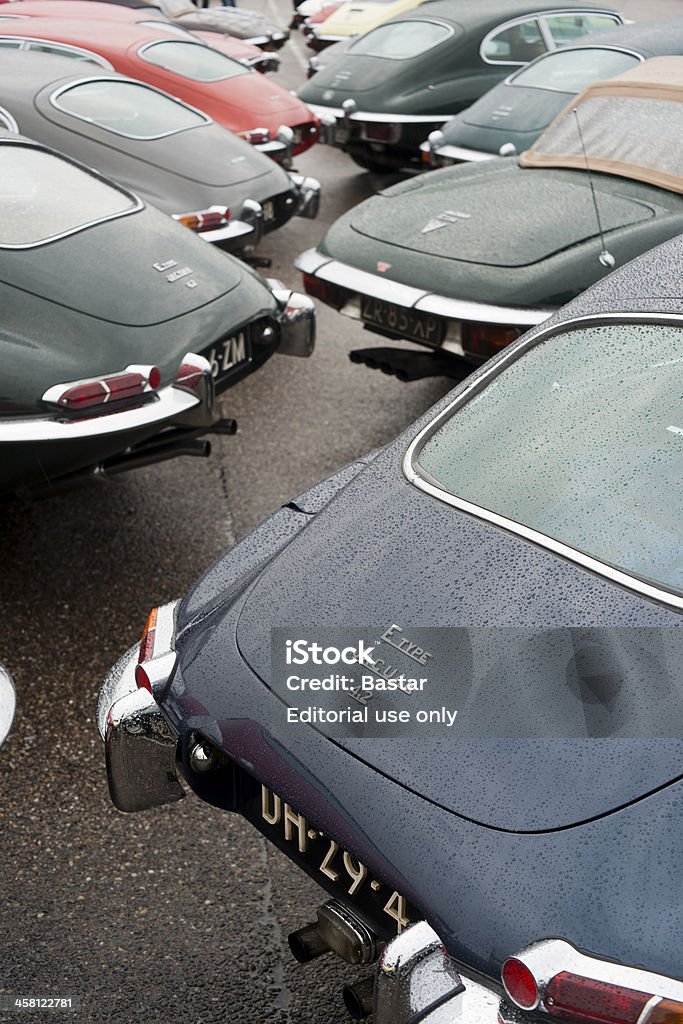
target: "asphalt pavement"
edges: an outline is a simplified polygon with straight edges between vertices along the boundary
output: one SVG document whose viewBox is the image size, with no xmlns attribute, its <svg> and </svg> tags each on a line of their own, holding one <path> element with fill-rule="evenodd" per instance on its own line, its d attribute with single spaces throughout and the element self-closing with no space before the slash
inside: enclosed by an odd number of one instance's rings
<svg viewBox="0 0 683 1024">
<path fill-rule="evenodd" d="M 225 395 L 223 409 L 240 423 L 236 438 L 217 438 L 210 460 L 182 459 L 31 502 L 12 500 L 0 504 L 0 657 L 15 678 L 20 703 L 14 729 L 0 756 L 0 995 L 76 997 L 82 1009 L 56 1018 L 87 1022 L 177 1022 L 183 1024 L 333 1024 L 347 1020 L 340 998 L 340 987 L 355 974 L 327 956 L 305 967 L 293 963 L 286 946 L 287 933 L 312 919 L 324 893 L 239 818 L 212 809 L 191 797 L 178 804 L 133 815 L 119 814 L 108 801 L 102 749 L 94 721 L 97 690 L 108 666 L 139 637 L 150 607 L 179 595 L 234 541 L 287 499 L 353 459 L 391 439 L 447 390 L 447 382 L 435 380 L 406 385 L 347 361 L 348 350 L 369 343 L 362 329 L 325 307 L 319 307 L 317 351 L 309 361 L 277 357 Z M 325 192 L 318 221 L 295 220 L 267 240 L 260 252 L 274 261 L 270 273 L 294 287 L 302 286 L 292 264 L 296 254 L 319 241 L 328 223 L 386 182 L 363 172 L 337 151 L 318 147 L 297 161 L 297 170 L 320 178 Z M 283 50 L 278 81 L 292 89 L 303 80 L 307 50 L 298 34 Z M 629 18 L 679 14 L 681 0 L 623 0 L 621 7 Z M 292 12 L 285 0 L 252 0 L 251 4 L 285 25 Z M 0 1013 L 0 1021 L 45 1020 L 45 1015 Z"/>
</svg>

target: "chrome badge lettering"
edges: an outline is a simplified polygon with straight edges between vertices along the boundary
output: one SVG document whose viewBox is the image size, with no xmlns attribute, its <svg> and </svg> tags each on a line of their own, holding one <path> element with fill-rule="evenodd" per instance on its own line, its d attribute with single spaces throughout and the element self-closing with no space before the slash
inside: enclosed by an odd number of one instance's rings
<svg viewBox="0 0 683 1024">
<path fill-rule="evenodd" d="M 177 266 L 177 261 L 172 259 L 162 262 L 157 262 L 152 265 L 154 269 L 159 272 L 164 272 L 173 268 Z"/>
<path fill-rule="evenodd" d="M 166 276 L 166 280 L 170 283 L 173 283 L 192 274 L 192 269 L 186 266 L 174 271 Z"/>
<path fill-rule="evenodd" d="M 451 224 L 470 219 L 471 215 L 464 212 L 447 210 L 430 220 L 422 230 L 423 234 L 437 230 Z"/>
<path fill-rule="evenodd" d="M 423 666 L 428 664 L 433 655 L 404 636 L 402 628 L 396 624 L 392 624 L 382 635 L 381 639 L 385 642 Z"/>
</svg>

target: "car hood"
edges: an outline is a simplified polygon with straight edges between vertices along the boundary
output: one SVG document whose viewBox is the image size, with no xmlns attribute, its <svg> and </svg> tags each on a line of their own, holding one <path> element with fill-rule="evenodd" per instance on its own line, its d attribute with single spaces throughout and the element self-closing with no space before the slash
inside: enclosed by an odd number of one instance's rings
<svg viewBox="0 0 683 1024">
<path fill-rule="evenodd" d="M 488 92 L 461 114 L 451 120 L 442 130 L 449 144 L 497 152 L 500 145 L 509 140 L 516 144 L 518 152 L 527 147 L 567 104 L 574 94 L 535 88 L 501 85 Z"/>
<path fill-rule="evenodd" d="M 668 783 L 681 772 L 680 742 L 662 739 L 653 744 L 644 735 L 677 735 L 646 720 L 649 713 L 640 702 L 643 717 L 640 739 L 635 726 L 605 726 L 604 709 L 585 699 L 579 711 L 571 696 L 572 684 L 551 651 L 570 636 L 566 628 L 612 627 L 623 638 L 633 626 L 646 645 L 683 635 L 663 627 L 681 624 L 680 617 L 624 591 L 513 536 L 444 505 L 411 486 L 401 474 L 400 461 L 407 442 L 404 438 L 387 450 L 353 480 L 260 574 L 242 601 L 235 634 L 242 659 L 285 704 L 299 706 L 304 702 L 335 709 L 352 703 L 345 694 L 315 694 L 313 699 L 286 690 L 286 672 L 319 677 L 335 670 L 309 665 L 274 674 L 271 667 L 271 627 L 283 627 L 296 638 L 351 625 L 370 642 L 395 623 L 408 635 L 419 627 L 460 626 L 461 630 L 431 631 L 429 670 L 412 663 L 413 674 L 430 677 L 429 707 L 459 708 L 458 730 L 430 737 L 344 738 L 319 725 L 317 731 L 333 736 L 335 743 L 385 776 L 447 810 L 493 828 L 525 832 L 552 830 L 611 812 Z M 222 608 L 208 627 L 213 651 L 233 646 L 234 610 Z M 200 695 L 219 722 L 230 715 L 228 687 L 223 694 Z M 373 700 L 386 707 L 411 706 L 418 696 L 377 695 Z M 655 674 L 650 648 L 639 664 L 648 693 Z M 673 731 L 681 726 L 674 685 L 666 702 Z M 484 662 L 498 660 L 500 672 L 477 670 L 473 652 Z M 294 743 L 297 731 L 311 726 L 282 726 Z M 510 682 L 523 679 L 524 698 Z M 203 670 L 194 664 L 191 673 L 199 679 Z"/>
<path fill-rule="evenodd" d="M 502 160 L 473 167 L 457 167 L 397 186 L 371 198 L 353 209 L 342 221 L 362 246 L 361 239 L 372 239 L 384 245 L 455 262 L 477 264 L 493 267 L 520 267 L 539 262 L 562 250 L 596 236 L 598 229 L 587 176 L 579 172 L 570 179 L 560 175 L 528 173 L 514 162 Z M 655 216 L 654 206 L 623 194 L 616 188 L 602 188 L 598 181 L 600 216 L 605 233 Z M 455 222 L 441 226 L 438 218 L 449 210 L 457 214 Z"/>
<path fill-rule="evenodd" d="M 0 253 L 0 282 L 92 318 L 133 327 L 145 326 L 170 320 L 201 308 L 235 289 L 248 271 L 237 260 L 230 258 L 153 208 L 148 206 L 139 212 L 96 225 L 45 245 L 23 250 Z"/>
</svg>

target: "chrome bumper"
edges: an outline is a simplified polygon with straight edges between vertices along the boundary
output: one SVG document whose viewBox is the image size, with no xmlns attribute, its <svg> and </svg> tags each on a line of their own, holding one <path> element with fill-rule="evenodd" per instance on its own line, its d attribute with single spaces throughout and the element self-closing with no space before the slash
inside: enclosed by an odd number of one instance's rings
<svg viewBox="0 0 683 1024">
<path fill-rule="evenodd" d="M 202 377 L 197 387 L 185 389 L 179 382 L 169 385 L 159 390 L 153 399 L 139 407 L 116 412 L 105 412 L 87 419 L 71 420 L 56 418 L 54 414 L 48 417 L 14 417 L 0 420 L 0 444 L 14 444 L 77 441 L 136 430 L 155 424 L 160 426 L 172 422 L 177 426 L 207 427 L 215 423 L 213 382 L 209 363 L 201 357 L 192 355 L 194 361 L 202 360 L 203 368 Z"/>
<path fill-rule="evenodd" d="M 446 143 L 437 144 L 428 139 L 419 146 L 421 152 L 428 155 L 430 164 L 435 167 L 456 163 L 467 162 L 481 162 L 495 159 L 500 155 L 451 145 Z"/>
<path fill-rule="evenodd" d="M 224 227 L 199 233 L 198 237 L 208 242 L 219 244 L 224 248 L 239 250 L 247 244 L 251 247 L 257 246 L 263 236 L 264 224 L 264 213 L 261 203 L 251 199 L 247 199 L 243 202 L 234 219 L 230 219 Z"/>
<path fill-rule="evenodd" d="M 278 279 L 268 279 L 268 283 L 278 304 L 277 318 L 280 325 L 280 343 L 277 351 L 281 354 L 299 357 L 310 357 L 315 349 L 316 327 L 315 305 L 308 296 L 289 290 Z"/>
<path fill-rule="evenodd" d="M 405 285 L 353 267 L 325 256 L 315 249 L 309 249 L 296 258 L 295 265 L 302 273 L 312 275 L 340 286 L 355 294 L 371 296 L 407 308 L 411 308 L 448 319 L 480 323 L 511 325 L 519 327 L 529 327 L 545 321 L 555 311 L 551 309 L 507 307 L 448 297 Z M 360 320 L 360 310 L 357 304 L 350 302 L 339 311 L 352 318 Z"/>
<path fill-rule="evenodd" d="M 105 754 L 110 797 L 116 807 L 123 812 L 133 812 L 179 800 L 185 795 L 176 775 L 175 760 L 177 737 L 162 715 L 154 698 L 148 690 L 136 687 L 135 670 L 138 663 L 137 644 L 118 660 L 108 674 L 101 688 L 98 702 L 97 721 L 100 734 L 105 743 Z"/>
<path fill-rule="evenodd" d="M 289 176 L 298 197 L 298 203 L 296 215 L 308 219 L 316 219 L 320 208 L 321 186 L 319 181 L 315 178 L 301 175 L 290 172 Z"/>
<path fill-rule="evenodd" d="M 420 1024 L 497 1024 L 500 997 L 498 993 L 460 974 L 444 950 L 440 938 L 426 922 L 419 922 L 408 929 L 387 945 L 382 954 L 377 969 L 374 996 L 374 1024 L 411 1024 L 419 1020 Z"/>
<path fill-rule="evenodd" d="M 16 707 L 16 696 L 11 676 L 1 663 L 0 665 L 0 745 L 3 743 L 11 727 Z"/>
<path fill-rule="evenodd" d="M 346 143 L 351 135 L 352 126 L 366 124 L 390 124 L 397 127 L 400 138 L 400 125 L 424 125 L 426 130 L 431 126 L 444 123 L 451 119 L 452 114 L 411 115 L 407 114 L 366 111 L 359 110 L 354 100 L 348 100 L 340 107 L 330 107 L 308 103 L 307 105 L 320 122 L 319 142 L 330 145 Z"/>
</svg>

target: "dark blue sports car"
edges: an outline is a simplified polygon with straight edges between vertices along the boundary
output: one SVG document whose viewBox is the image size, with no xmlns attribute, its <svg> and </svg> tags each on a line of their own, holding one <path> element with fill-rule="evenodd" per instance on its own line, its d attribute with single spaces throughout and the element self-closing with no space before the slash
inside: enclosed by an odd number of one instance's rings
<svg viewBox="0 0 683 1024">
<path fill-rule="evenodd" d="M 521 1023 L 548 1018 L 580 1024 L 679 1024 L 683 1019 L 683 920 L 679 898 L 683 858 L 683 631 L 683 336 L 682 235 L 613 274 L 484 365 L 395 442 L 292 500 L 209 569 L 183 600 L 154 610 L 138 647 L 119 660 L 102 689 L 99 713 L 114 801 L 121 810 L 136 810 L 181 797 L 175 761 L 192 790 L 208 803 L 242 814 L 329 892 L 316 920 L 292 932 L 290 946 L 301 962 L 332 951 L 354 964 L 377 964 L 372 975 L 346 988 L 346 1003 L 355 1017 L 374 1011 L 376 1024 Z"/>
</svg>

